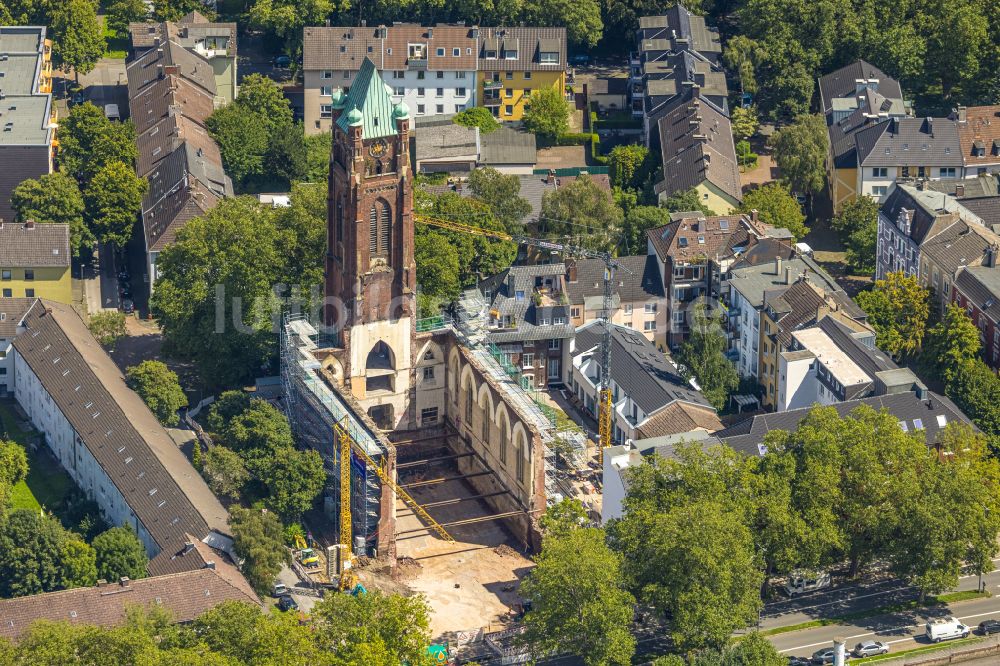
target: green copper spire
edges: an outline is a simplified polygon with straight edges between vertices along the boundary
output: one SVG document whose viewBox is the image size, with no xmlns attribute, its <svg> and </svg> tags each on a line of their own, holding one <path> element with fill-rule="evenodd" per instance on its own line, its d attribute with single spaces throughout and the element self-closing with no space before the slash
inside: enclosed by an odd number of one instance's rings
<svg viewBox="0 0 1000 666">
<path fill-rule="evenodd" d="M 393 113 L 394 107 L 389 91 L 372 61 L 366 57 L 348 93 L 343 101 L 344 107 L 352 110 L 337 119 L 337 126 L 347 133 L 349 127 L 362 125 L 362 139 L 371 139 L 395 135 L 396 131 Z"/>
</svg>

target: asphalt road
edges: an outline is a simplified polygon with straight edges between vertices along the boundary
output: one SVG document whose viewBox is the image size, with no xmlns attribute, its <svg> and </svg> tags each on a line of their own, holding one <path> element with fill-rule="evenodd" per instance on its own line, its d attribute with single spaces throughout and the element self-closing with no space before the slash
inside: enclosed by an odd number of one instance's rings
<svg viewBox="0 0 1000 666">
<path fill-rule="evenodd" d="M 959 602 L 949 607 L 925 608 L 876 616 L 842 624 L 818 627 L 771 636 L 770 640 L 780 652 L 787 655 L 808 656 L 820 648 L 830 646 L 835 637 L 846 638 L 849 647 L 863 640 L 872 639 L 888 643 L 893 653 L 929 644 L 923 634 L 925 622 L 930 618 L 953 615 L 971 627 L 988 618 L 1000 618 L 1000 596 L 993 597 Z M 908 588 L 894 589 L 886 583 L 881 586 L 871 586 L 853 591 L 854 604 L 870 603 L 872 608 L 915 598 Z M 813 617 L 837 615 L 844 611 L 829 612 L 824 609 L 837 608 L 837 602 L 822 601 L 807 609 L 800 609 L 797 613 L 812 613 Z M 984 577 L 987 590 L 1000 595 L 1000 569 Z M 959 590 L 975 590 L 979 576 L 968 576 L 960 581 Z M 798 623 L 786 621 L 780 623 L 785 625 Z"/>
</svg>

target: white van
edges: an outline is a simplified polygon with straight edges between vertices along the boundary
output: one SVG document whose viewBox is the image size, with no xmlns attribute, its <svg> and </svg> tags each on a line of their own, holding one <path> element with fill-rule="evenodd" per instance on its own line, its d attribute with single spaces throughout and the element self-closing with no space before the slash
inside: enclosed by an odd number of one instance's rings
<svg viewBox="0 0 1000 666">
<path fill-rule="evenodd" d="M 120 121 L 121 119 L 118 104 L 106 104 L 104 107 L 104 112 L 107 119 L 114 121 Z"/>
<path fill-rule="evenodd" d="M 929 620 L 925 628 L 925 633 L 928 639 L 932 642 L 937 643 L 943 640 L 968 637 L 972 631 L 968 627 L 953 617 Z"/>
<path fill-rule="evenodd" d="M 789 576 L 784 588 L 785 592 L 790 596 L 808 593 L 829 587 L 831 584 L 831 577 L 829 573 L 823 572 L 798 571 L 793 573 Z"/>
</svg>

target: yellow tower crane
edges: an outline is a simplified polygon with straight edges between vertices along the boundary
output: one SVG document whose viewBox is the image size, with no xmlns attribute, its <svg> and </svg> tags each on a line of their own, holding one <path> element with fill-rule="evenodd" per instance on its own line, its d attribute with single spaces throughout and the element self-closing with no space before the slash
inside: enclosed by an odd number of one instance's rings
<svg viewBox="0 0 1000 666">
<path fill-rule="evenodd" d="M 576 256 L 601 259 L 605 264 L 604 281 L 604 289 L 601 320 L 605 323 L 600 350 L 601 362 L 598 422 L 599 445 L 598 456 L 599 462 L 603 463 L 603 450 L 612 445 L 612 392 L 610 384 L 611 344 L 611 323 L 613 304 L 613 293 L 614 275 L 616 270 L 628 271 L 608 253 L 595 251 L 575 245 L 561 243 L 520 235 L 514 235 L 503 232 L 488 230 L 466 224 L 434 218 L 420 214 L 414 214 L 415 222 L 462 233 L 508 241 Z"/>
</svg>

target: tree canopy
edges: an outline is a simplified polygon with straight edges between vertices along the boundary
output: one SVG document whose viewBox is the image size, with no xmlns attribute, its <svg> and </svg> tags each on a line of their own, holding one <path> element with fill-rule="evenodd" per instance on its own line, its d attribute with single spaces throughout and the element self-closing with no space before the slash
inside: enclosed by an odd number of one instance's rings
<svg viewBox="0 0 1000 666">
<path fill-rule="evenodd" d="M 94 550 L 77 535 L 65 530 L 55 518 L 40 515 L 37 511 L 18 509 L 0 515 L 0 597 L 15 597 L 76 587 L 93 585 L 97 579 Z"/>
<path fill-rule="evenodd" d="M 169 369 L 162 361 L 146 360 L 137 365 L 129 367 L 126 372 L 126 382 L 143 400 L 160 422 L 167 426 L 177 425 L 179 421 L 178 410 L 188 405 L 188 401 L 179 383 L 177 374 Z"/>
<path fill-rule="evenodd" d="M 739 380 L 736 368 L 725 356 L 727 341 L 720 323 L 720 318 L 710 315 L 703 304 L 699 304 L 687 313 L 690 318 L 690 336 L 682 345 L 676 357 L 687 379 L 695 378 L 708 401 L 718 410 L 722 410 L 728 401 L 730 393 L 737 387 Z"/>
<path fill-rule="evenodd" d="M 486 107 L 471 107 L 454 115 L 452 119 L 454 123 L 468 127 L 478 127 L 481 134 L 488 134 L 500 128 L 501 124 Z"/>
<path fill-rule="evenodd" d="M 84 219 L 85 204 L 75 179 L 59 171 L 49 174 L 45 174 L 36 179 L 23 180 L 13 191 L 11 197 L 11 205 L 17 216 L 18 221 L 24 222 L 31 220 L 40 223 L 59 223 L 68 224 L 70 228 L 71 249 L 74 254 L 79 254 L 82 248 L 93 242 L 92 234 L 85 224 Z"/>
<path fill-rule="evenodd" d="M 233 505 L 230 510 L 230 526 L 233 531 L 235 553 L 245 560 L 242 569 L 244 575 L 253 588 L 261 595 L 270 591 L 273 582 L 283 565 L 290 564 L 289 552 L 284 545 L 282 525 L 275 513 L 265 510 L 249 509 Z"/>
<path fill-rule="evenodd" d="M 541 137 L 552 140 L 561 135 L 566 133 L 569 127 L 568 120 L 570 109 L 562 91 L 551 88 L 543 88 L 533 91 L 530 100 L 530 107 L 524 112 L 523 123 L 526 129 Z"/>
<path fill-rule="evenodd" d="M 788 229 L 796 240 L 805 236 L 808 230 L 804 223 L 805 216 L 796 200 L 791 194 L 787 186 L 780 183 L 771 183 L 753 189 L 744 196 L 740 210 L 745 213 L 757 209 L 762 221 L 775 227 Z"/>
<path fill-rule="evenodd" d="M 609 251 L 619 246 L 623 217 L 622 212 L 614 203 L 608 193 L 587 175 L 581 175 L 572 182 L 554 190 L 546 191 L 543 196 L 538 228 L 544 236 L 562 238 L 591 249 Z"/>
<path fill-rule="evenodd" d="M 487 205 L 493 216 L 505 226 L 507 230 L 513 231 L 522 229 L 522 219 L 531 213 L 531 204 L 520 196 L 520 181 L 518 176 L 502 174 L 492 167 L 482 167 L 474 170 L 469 175 L 468 186 L 475 198 Z"/>
<path fill-rule="evenodd" d="M 825 185 L 826 173 L 825 166 L 828 144 L 826 122 L 822 115 L 802 115 L 794 123 L 777 131 L 770 140 L 776 162 L 782 177 L 795 191 L 805 194 L 815 194 L 820 192 Z"/>
<path fill-rule="evenodd" d="M 897 359 L 907 358 L 920 351 L 930 311 L 928 290 L 920 285 L 916 276 L 895 272 L 886 275 L 884 279 L 876 280 L 872 289 L 859 293 L 855 300 L 868 315 L 868 320 L 877 333 L 876 345 Z"/>
<path fill-rule="evenodd" d="M 97 572 L 99 577 L 110 582 L 117 581 L 122 577 L 127 577 L 134 580 L 146 577 L 147 573 L 148 558 L 145 547 L 133 530 L 128 527 L 114 527 L 100 534 L 94 538 L 92 545 L 96 555 Z"/>
<path fill-rule="evenodd" d="M 877 222 L 879 205 L 873 198 L 861 196 L 844 205 L 840 213 L 832 220 L 832 226 L 838 233 L 847 250 L 847 264 L 857 273 L 874 273 L 877 255 Z"/>
<path fill-rule="evenodd" d="M 132 237 L 133 228 L 140 212 L 142 201 L 147 189 L 147 181 L 137 176 L 132 166 L 120 161 L 114 161 L 104 166 L 94 174 L 84 194 L 86 217 L 91 233 L 101 242 L 111 243 L 119 247 L 124 247 Z"/>
<path fill-rule="evenodd" d="M 90 73 L 106 51 L 106 44 L 97 14 L 97 6 L 89 0 L 65 0 L 54 4 L 50 17 L 53 34 L 53 60 L 55 65 L 73 69 L 75 75 Z"/>
</svg>

